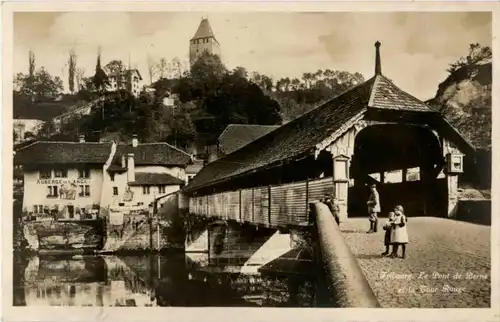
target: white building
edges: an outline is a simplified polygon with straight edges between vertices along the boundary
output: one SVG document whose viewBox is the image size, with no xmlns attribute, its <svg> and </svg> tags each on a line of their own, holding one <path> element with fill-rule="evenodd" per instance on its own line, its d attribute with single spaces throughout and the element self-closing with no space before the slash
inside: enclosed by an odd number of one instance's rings
<svg viewBox="0 0 500 322">
<path fill-rule="evenodd" d="M 129 69 L 120 72 L 114 71 L 116 72 L 111 72 L 107 73 L 109 84 L 107 89 L 108 91 L 127 90 L 131 92 L 135 97 L 139 96 L 141 89 L 141 83 L 143 79 L 140 73 L 137 69 Z"/>
<path fill-rule="evenodd" d="M 22 165 L 24 173 L 24 187 L 23 210 L 40 218 L 56 215 L 61 219 L 79 219 L 95 217 L 95 213 L 100 209 L 126 202 L 147 207 L 156 198 L 179 190 L 186 182 L 185 168 L 193 162 L 190 155 L 166 143 L 151 143 L 139 144 L 137 138 L 133 139 L 131 144 L 85 142 L 82 137 L 79 142 L 36 142 L 17 151 L 14 157 L 14 165 Z"/>
</svg>

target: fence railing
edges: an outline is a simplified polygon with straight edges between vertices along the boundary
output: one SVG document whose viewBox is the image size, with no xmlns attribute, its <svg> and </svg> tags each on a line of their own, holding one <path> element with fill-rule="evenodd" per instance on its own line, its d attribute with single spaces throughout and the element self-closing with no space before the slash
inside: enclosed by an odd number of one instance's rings
<svg viewBox="0 0 500 322">
<path fill-rule="evenodd" d="M 296 224 L 308 220 L 309 206 L 309 202 L 323 198 L 327 194 L 332 194 L 334 185 L 331 177 L 318 179 L 309 180 L 279 185 L 252 188 L 195 197 L 190 197 L 189 202 L 189 212 L 196 215 L 218 218 L 225 220 L 233 220 L 239 222 L 246 222 L 268 226 L 285 226 L 291 224 Z"/>
</svg>

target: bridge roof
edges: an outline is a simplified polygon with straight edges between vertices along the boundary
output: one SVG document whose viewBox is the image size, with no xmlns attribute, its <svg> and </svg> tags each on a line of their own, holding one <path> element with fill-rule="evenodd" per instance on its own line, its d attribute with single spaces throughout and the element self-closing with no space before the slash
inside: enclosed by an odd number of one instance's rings
<svg viewBox="0 0 500 322">
<path fill-rule="evenodd" d="M 464 140 L 439 114 L 425 103 L 397 87 L 393 82 L 381 74 L 380 65 L 377 65 L 375 76 L 363 83 L 356 86 L 294 120 L 263 136 L 235 151 L 217 160 L 206 165 L 192 180 L 185 188 L 185 192 L 190 193 L 228 181 L 234 178 L 280 165 L 284 162 L 295 160 L 310 154 L 315 153 L 318 145 L 328 139 L 340 135 L 343 129 L 350 124 L 354 124 L 358 118 L 362 117 L 367 110 L 377 110 L 411 112 L 430 116 L 434 121 L 437 117 L 443 121 L 434 124 L 442 125 L 459 140 Z"/>
</svg>

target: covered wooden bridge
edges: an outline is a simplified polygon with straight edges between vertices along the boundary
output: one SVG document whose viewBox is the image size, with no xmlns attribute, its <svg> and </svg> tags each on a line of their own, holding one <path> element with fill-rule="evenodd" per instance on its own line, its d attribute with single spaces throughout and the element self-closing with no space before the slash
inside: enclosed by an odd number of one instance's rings
<svg viewBox="0 0 500 322">
<path fill-rule="evenodd" d="M 427 215 L 442 216 L 454 216 L 457 203 L 458 176 L 463 172 L 463 156 L 474 151 L 473 147 L 452 127 L 442 115 L 411 95 L 403 91 L 381 73 L 380 43 L 376 42 L 375 76 L 296 119 L 222 158 L 210 163 L 198 173 L 184 190 L 189 197 L 189 210 L 192 214 L 207 217 L 213 217 L 274 227 L 293 225 L 307 220 L 309 202 L 319 199 L 328 194 L 337 197 L 341 210 L 341 221 L 349 216 L 366 215 L 367 184 L 376 183 L 380 193 L 383 214 L 389 211 L 397 204 L 402 204 L 409 216 Z M 384 182 L 385 174 L 397 170 L 403 174 L 400 182 Z M 406 180 L 407 169 L 417 169 L 416 180 Z"/>
</svg>

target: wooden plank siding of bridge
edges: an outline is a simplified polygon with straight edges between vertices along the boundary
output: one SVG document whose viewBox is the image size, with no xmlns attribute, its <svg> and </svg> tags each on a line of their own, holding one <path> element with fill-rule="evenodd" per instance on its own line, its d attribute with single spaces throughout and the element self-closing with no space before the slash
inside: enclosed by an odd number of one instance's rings
<svg viewBox="0 0 500 322">
<path fill-rule="evenodd" d="M 286 184 L 251 188 L 201 196 L 190 197 L 189 204 L 189 213 L 204 217 L 245 223 L 274 228 L 296 226 L 308 221 L 309 207 L 309 202 L 321 199 L 326 195 L 333 195 L 333 178 L 329 177 L 319 179 L 302 181 Z"/>
</svg>

